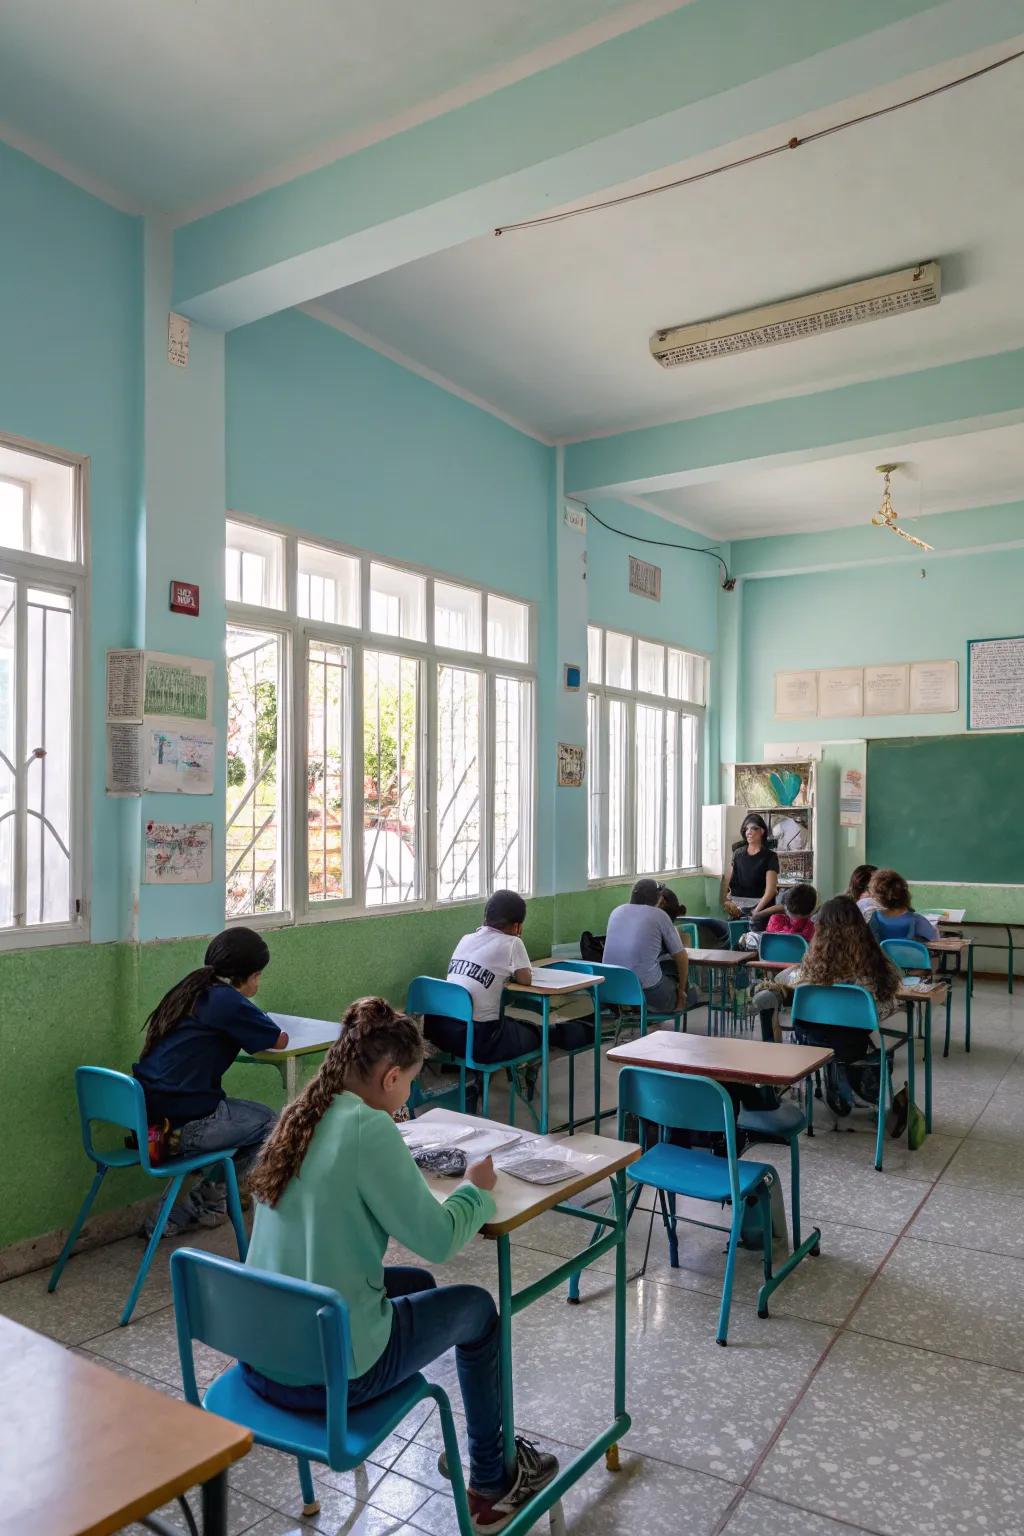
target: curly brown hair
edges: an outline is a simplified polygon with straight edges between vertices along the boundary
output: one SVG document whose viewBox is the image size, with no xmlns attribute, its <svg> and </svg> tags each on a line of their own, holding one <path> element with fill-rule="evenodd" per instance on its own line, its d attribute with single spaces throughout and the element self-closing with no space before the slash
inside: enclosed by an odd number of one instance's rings
<svg viewBox="0 0 1024 1536">
<path fill-rule="evenodd" d="M 866 986 L 879 1003 L 887 1004 L 894 1000 L 902 982 L 902 974 L 883 952 L 856 904 L 849 896 L 834 897 L 822 906 L 817 916 L 814 936 L 800 965 L 799 978 L 801 984 L 830 985 L 848 983 Z"/>
<path fill-rule="evenodd" d="M 870 881 L 869 893 L 884 911 L 908 909 L 911 904 L 910 890 L 906 881 L 897 871 L 887 868 L 881 868 L 876 870 Z"/>
<path fill-rule="evenodd" d="M 424 1044 L 418 1027 L 407 1015 L 398 1012 L 382 997 L 365 997 L 353 1003 L 343 1016 L 341 1035 L 328 1051 L 318 1073 L 291 1104 L 284 1109 L 248 1181 L 254 1197 L 270 1207 L 275 1207 L 288 1184 L 299 1172 L 318 1123 L 352 1078 L 366 1079 L 385 1063 L 405 1070 L 422 1061 Z"/>
</svg>

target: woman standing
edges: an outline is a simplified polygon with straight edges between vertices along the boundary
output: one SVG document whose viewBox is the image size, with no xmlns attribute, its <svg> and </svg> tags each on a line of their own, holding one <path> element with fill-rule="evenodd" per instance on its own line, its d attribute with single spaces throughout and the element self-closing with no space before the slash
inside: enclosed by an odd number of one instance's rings
<svg viewBox="0 0 1024 1536">
<path fill-rule="evenodd" d="M 723 880 L 722 905 L 727 914 L 732 918 L 749 917 L 755 931 L 763 930 L 771 913 L 776 908 L 780 865 L 767 824 L 761 815 L 751 812 L 745 817 L 741 827 L 742 841 L 734 846 L 732 864 L 729 875 Z"/>
</svg>

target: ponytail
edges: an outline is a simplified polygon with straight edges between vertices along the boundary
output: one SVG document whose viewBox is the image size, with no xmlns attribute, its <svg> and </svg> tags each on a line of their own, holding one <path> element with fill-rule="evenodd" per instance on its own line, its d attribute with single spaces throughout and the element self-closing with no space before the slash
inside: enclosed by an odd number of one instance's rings
<svg viewBox="0 0 1024 1536">
<path fill-rule="evenodd" d="M 407 1015 L 396 1012 L 384 998 L 370 997 L 353 1002 L 342 1019 L 342 1034 L 330 1048 L 317 1075 L 281 1114 L 248 1181 L 254 1197 L 270 1207 L 276 1206 L 289 1182 L 299 1173 L 318 1123 L 352 1078 L 366 1079 L 384 1064 L 406 1070 L 422 1060 L 423 1044 L 419 1029 Z"/>
<path fill-rule="evenodd" d="M 249 928 L 237 927 L 222 932 L 209 942 L 203 966 L 191 972 L 164 996 L 145 1022 L 146 1036 L 141 1055 L 145 1056 L 186 1018 L 191 1016 L 198 1001 L 216 979 L 235 985 L 264 970 L 269 961 L 269 949 L 259 934 Z"/>
</svg>

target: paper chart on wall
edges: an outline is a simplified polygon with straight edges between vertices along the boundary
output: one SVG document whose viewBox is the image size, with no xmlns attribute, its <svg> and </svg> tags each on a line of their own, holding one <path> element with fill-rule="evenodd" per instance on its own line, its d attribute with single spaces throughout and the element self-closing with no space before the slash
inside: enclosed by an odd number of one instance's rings
<svg viewBox="0 0 1024 1536">
<path fill-rule="evenodd" d="M 143 651 L 127 649 L 113 649 L 106 652 L 106 706 L 105 717 L 107 721 L 128 722 L 140 722 L 143 714 Z"/>
<path fill-rule="evenodd" d="M 955 711 L 958 707 L 958 663 L 954 660 L 927 662 L 914 662 L 910 664 L 910 713 L 946 713 Z"/>
<path fill-rule="evenodd" d="M 818 684 L 819 714 L 821 718 L 843 718 L 863 715 L 864 702 L 864 677 L 862 668 L 833 668 L 818 671 Z"/>
<path fill-rule="evenodd" d="M 121 723 L 108 721 L 106 728 L 106 792 L 113 796 L 139 796 L 142 789 L 141 725 L 131 722 Z"/>
<path fill-rule="evenodd" d="M 1024 727 L 1024 636 L 969 641 L 969 709 L 968 730 L 1018 729 Z"/>
<path fill-rule="evenodd" d="M 212 727 L 198 727 L 192 730 L 181 730 L 176 721 L 172 724 L 148 721 L 144 725 L 145 786 L 146 791 L 191 794 L 212 794 L 214 787 L 214 766 L 216 739 Z"/>
<path fill-rule="evenodd" d="M 910 701 L 910 668 L 908 663 L 900 664 L 868 666 L 864 667 L 864 714 L 868 716 L 899 715 L 908 713 Z"/>
<path fill-rule="evenodd" d="M 209 884 L 212 880 L 212 850 L 213 830 L 212 823 L 178 824 L 151 821 L 145 825 L 144 884 Z"/>
<path fill-rule="evenodd" d="M 776 672 L 775 677 L 775 714 L 777 718 L 814 718 L 818 712 L 818 679 L 816 671 L 797 671 L 793 672 Z"/>
<path fill-rule="evenodd" d="M 840 790 L 840 827 L 854 827 L 862 825 L 864 820 L 865 788 L 865 773 L 859 769 L 846 769 L 842 776 Z"/>
<path fill-rule="evenodd" d="M 211 718 L 213 675 L 213 662 L 204 660 L 147 651 L 145 655 L 145 669 L 143 699 L 143 714 L 207 724 Z"/>
</svg>

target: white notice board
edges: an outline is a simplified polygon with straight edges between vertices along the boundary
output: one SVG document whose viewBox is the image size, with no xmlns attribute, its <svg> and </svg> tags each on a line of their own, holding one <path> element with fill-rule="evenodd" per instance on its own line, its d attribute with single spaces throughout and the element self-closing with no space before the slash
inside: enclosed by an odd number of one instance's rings
<svg viewBox="0 0 1024 1536">
<path fill-rule="evenodd" d="M 969 730 L 1024 729 L 1024 635 L 968 641 L 968 699 L 967 726 Z"/>
</svg>

